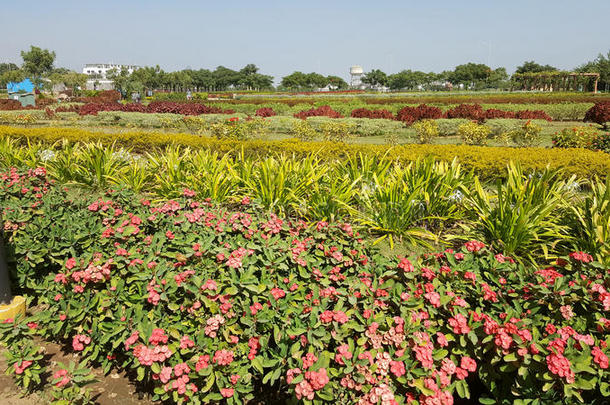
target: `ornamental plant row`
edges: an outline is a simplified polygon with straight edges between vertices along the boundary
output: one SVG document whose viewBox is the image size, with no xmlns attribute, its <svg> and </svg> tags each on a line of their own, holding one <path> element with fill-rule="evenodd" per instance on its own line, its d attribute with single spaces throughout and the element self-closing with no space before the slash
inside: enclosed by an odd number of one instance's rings
<svg viewBox="0 0 610 405">
<path fill-rule="evenodd" d="M 70 343 L 83 360 L 101 364 L 106 372 L 116 367 L 131 370 L 143 387 L 154 387 L 153 397 L 177 403 L 256 402 L 400 404 L 451 404 L 456 397 L 491 403 L 521 401 L 602 403 L 610 394 L 608 360 L 610 337 L 610 273 L 584 252 L 576 252 L 547 266 L 525 267 L 473 240 L 461 247 L 407 258 L 382 255 L 347 224 L 319 222 L 312 224 L 255 211 L 247 197 L 231 210 L 216 207 L 186 189 L 179 199 L 152 203 L 127 192 L 109 192 L 100 197 L 79 196 L 47 181 L 45 170 L 40 168 L 22 172 L 13 169 L 1 175 L 0 199 L 16 286 L 38 302 L 40 310 L 28 319 L 10 320 L 2 326 L 3 336 L 13 336 L 16 326 L 27 322 L 27 333 Z M 22 372 L 31 365 L 16 362 Z"/>
</svg>

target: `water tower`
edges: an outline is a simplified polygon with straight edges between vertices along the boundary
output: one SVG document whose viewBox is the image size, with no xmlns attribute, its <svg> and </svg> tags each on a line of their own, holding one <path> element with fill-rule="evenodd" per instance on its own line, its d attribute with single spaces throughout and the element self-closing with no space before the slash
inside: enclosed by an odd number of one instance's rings
<svg viewBox="0 0 610 405">
<path fill-rule="evenodd" d="M 350 74 L 351 78 L 350 82 L 350 86 L 354 88 L 358 88 L 362 85 L 361 79 L 364 72 L 362 67 L 358 65 L 355 65 L 350 67 Z"/>
</svg>

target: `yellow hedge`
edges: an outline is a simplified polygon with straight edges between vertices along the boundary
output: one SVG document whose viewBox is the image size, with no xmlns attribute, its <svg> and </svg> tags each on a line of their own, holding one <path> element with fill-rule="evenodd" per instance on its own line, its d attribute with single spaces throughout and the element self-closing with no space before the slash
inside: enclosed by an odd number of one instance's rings
<svg viewBox="0 0 610 405">
<path fill-rule="evenodd" d="M 610 154 L 582 149 L 563 149 L 491 147 L 460 145 L 423 145 L 413 144 L 391 147 L 384 145 L 345 144 L 326 142 L 303 142 L 293 139 L 279 141 L 265 140 L 254 140 L 246 141 L 224 140 L 184 133 L 170 133 L 132 132 L 114 133 L 96 132 L 73 128 L 24 128 L 5 126 L 0 126 L 0 137 L 9 137 L 33 142 L 52 143 L 64 139 L 70 142 L 100 142 L 107 145 L 113 143 L 132 148 L 136 151 L 149 151 L 153 148 L 161 148 L 171 145 L 180 145 L 195 148 L 205 148 L 224 153 L 240 151 L 250 155 L 262 155 L 280 153 L 304 156 L 313 152 L 326 159 L 339 159 L 358 153 L 380 155 L 387 153 L 388 157 L 405 162 L 413 161 L 419 158 L 428 157 L 449 161 L 456 157 L 465 166 L 484 178 L 503 177 L 506 166 L 510 161 L 520 162 L 524 170 L 542 169 L 546 166 L 563 169 L 566 175 L 574 174 L 581 178 L 588 178 L 594 176 L 605 177 L 610 171 Z"/>
</svg>

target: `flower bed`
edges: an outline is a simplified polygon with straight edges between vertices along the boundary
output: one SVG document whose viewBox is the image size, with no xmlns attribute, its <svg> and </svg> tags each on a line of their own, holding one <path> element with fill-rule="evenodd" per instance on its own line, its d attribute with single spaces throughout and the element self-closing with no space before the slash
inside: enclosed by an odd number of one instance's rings
<svg viewBox="0 0 610 405">
<path fill-rule="evenodd" d="M 118 366 L 131 371 L 142 386 L 153 387 L 154 397 L 175 402 L 237 402 L 286 400 L 375 403 L 452 403 L 455 398 L 479 399 L 484 403 L 523 401 L 601 403 L 610 393 L 607 345 L 610 341 L 610 273 L 584 253 L 578 251 L 548 267 L 531 268 L 515 264 L 512 259 L 488 250 L 481 242 L 469 241 L 462 248 L 414 257 L 386 257 L 367 244 L 348 224 L 311 224 L 258 213 L 247 198 L 230 210 L 199 201 L 190 189 L 179 199 L 153 204 L 127 192 L 110 192 L 98 198 L 76 195 L 48 182 L 43 168 L 21 173 L 14 169 L 1 175 L 0 198 L 17 286 L 38 300 L 40 311 L 27 321 L 33 334 L 66 342 L 85 360 L 99 362 L 106 371 Z M 15 329 L 11 321 L 2 327 L 4 337 Z M 32 364 L 16 361 L 22 372 Z"/>
</svg>

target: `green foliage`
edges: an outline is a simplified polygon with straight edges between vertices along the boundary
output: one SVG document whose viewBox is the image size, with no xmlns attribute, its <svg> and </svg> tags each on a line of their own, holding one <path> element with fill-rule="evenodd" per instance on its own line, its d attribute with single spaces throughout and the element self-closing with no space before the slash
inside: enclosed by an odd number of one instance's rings
<svg viewBox="0 0 610 405">
<path fill-rule="evenodd" d="M 312 141 L 316 136 L 317 132 L 312 126 L 309 120 L 294 119 L 294 121 L 292 124 L 291 132 L 295 137 L 304 142 L 308 141 Z"/>
<path fill-rule="evenodd" d="M 433 120 L 426 119 L 415 122 L 412 126 L 415 130 L 417 135 L 417 139 L 420 144 L 428 144 L 432 142 L 439 134 L 438 124 Z"/>
<path fill-rule="evenodd" d="M 517 146 L 522 147 L 530 147 L 536 145 L 540 142 L 540 135 L 542 128 L 528 120 L 521 128 L 511 131 L 509 134 L 512 140 Z"/>
<path fill-rule="evenodd" d="M 570 213 L 566 217 L 569 228 L 569 235 L 573 237 L 571 244 L 575 250 L 590 252 L 600 262 L 606 266 L 610 266 L 610 179 L 605 182 L 594 179 L 589 182 L 590 191 L 578 196 L 578 202 L 569 206 Z"/>
<path fill-rule="evenodd" d="M 571 239 L 560 220 L 559 211 L 570 195 L 570 189 L 565 185 L 573 183 L 574 179 L 565 182 L 560 179 L 556 171 L 546 169 L 541 172 L 525 173 L 520 166 L 511 164 L 508 168 L 508 175 L 505 181 L 497 181 L 491 193 L 485 190 L 483 185 L 476 178 L 473 186 L 464 189 L 467 205 L 473 212 L 472 223 L 466 228 L 469 234 L 487 241 L 496 249 L 507 255 L 522 257 L 534 262 L 537 255 L 547 256 L 548 250 Z"/>
<path fill-rule="evenodd" d="M 3 342 L 22 342 L 17 337 L 27 333 L 71 343 L 77 363 L 53 369 L 54 392 L 63 403 L 88 403 L 89 397 L 84 385 L 92 380 L 86 361 L 99 365 L 106 371 L 119 366 L 133 377 L 137 388 L 149 391 L 153 400 L 181 404 L 187 394 L 192 402 L 267 403 L 278 397 L 284 402 L 353 403 L 381 390 L 386 398 L 410 396 L 428 402 L 457 397 L 467 399 L 485 391 L 484 403 L 602 403 L 609 396 L 607 358 L 607 305 L 609 277 L 603 266 L 581 251 L 551 262 L 521 264 L 486 245 L 498 240 L 472 241 L 443 251 L 430 250 L 406 257 L 374 249 L 358 228 L 342 221 L 310 223 L 261 211 L 265 190 L 238 205 L 217 206 L 189 192 L 170 200 L 148 201 L 128 191 L 110 191 L 98 196 L 66 190 L 62 184 L 50 184 L 42 168 L 26 171 L 11 170 L 1 175 L 0 202 L 17 287 L 36 299 L 37 311 L 33 317 L 0 325 Z M 355 196 L 367 208 L 365 216 L 393 237 L 416 238 L 417 218 L 425 218 L 421 231 L 432 239 L 430 217 L 446 222 L 439 211 L 461 209 L 456 197 L 432 207 L 447 196 L 456 196 L 453 188 L 465 179 L 458 166 L 422 161 L 400 168 L 362 154 L 343 164 L 337 183 L 358 181 L 364 186 Z M 501 201 L 529 189 L 535 197 L 530 201 L 547 202 L 558 186 L 552 174 L 529 178 L 513 167 L 505 191 L 494 196 L 494 205 L 509 207 Z M 306 176 L 320 172 L 320 161 L 283 163 L 278 159 L 253 167 L 243 166 L 240 177 L 257 170 L 259 180 L 290 171 Z M 541 225 L 539 214 L 519 199 L 511 211 L 528 210 L 529 221 Z M 436 391 L 428 383 L 449 367 L 456 369 Z M 295 175 L 289 187 L 311 191 L 314 183 L 301 187 Z M 361 382 L 362 390 L 351 389 L 347 377 Z M 551 235 L 545 232 L 539 242 L 551 248 Z M 383 376 L 383 386 L 365 376 Z M 311 401 L 301 394 L 309 385 Z M 281 168 L 297 164 L 298 170 Z M 552 350 L 560 344 L 561 354 Z"/>
<path fill-rule="evenodd" d="M 552 135 L 553 146 L 560 148 L 591 148 L 595 139 L 600 135 L 599 131 L 593 126 L 576 126 L 578 127 L 566 128 Z"/>
<path fill-rule="evenodd" d="M 471 120 L 470 122 L 460 125 L 457 132 L 461 139 L 468 145 L 485 145 L 488 137 L 492 130 L 487 126 L 483 124 L 479 124 Z"/>
<path fill-rule="evenodd" d="M 322 135 L 324 140 L 331 142 L 337 142 L 344 143 L 348 140 L 353 136 L 353 127 L 349 123 L 343 122 L 338 122 L 335 120 L 330 121 L 322 123 L 320 126 L 320 131 Z"/>
</svg>

